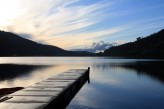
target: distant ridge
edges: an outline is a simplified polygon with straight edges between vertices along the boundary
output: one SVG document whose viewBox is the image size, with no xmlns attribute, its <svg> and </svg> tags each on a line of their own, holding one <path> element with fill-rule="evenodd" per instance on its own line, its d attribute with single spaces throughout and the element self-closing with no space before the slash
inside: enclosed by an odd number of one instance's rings
<svg viewBox="0 0 164 109">
<path fill-rule="evenodd" d="M 119 45 L 124 43 L 122 42 L 114 42 L 108 43 L 110 42 L 99 41 L 101 42 L 94 42 L 89 46 L 85 46 L 87 47 L 77 49 L 73 49 L 73 51 L 85 51 L 93 53 L 105 52 L 103 51 L 113 46 Z"/>
<path fill-rule="evenodd" d="M 40 44 L 27 39 L 25 39 L 15 34 L 10 32 L 0 31 L 0 56 L 80 56 L 78 55 L 83 56 L 88 54 L 79 53 L 70 51 L 68 51 L 64 50 L 58 47 L 49 45 Z"/>
<path fill-rule="evenodd" d="M 103 55 L 108 56 L 113 56 L 124 57 L 141 58 L 160 58 L 164 59 L 164 29 L 160 31 L 149 36 L 143 38 L 139 37 L 138 37 L 136 41 L 132 42 L 131 42 L 117 46 L 112 47 L 104 51 Z"/>
</svg>

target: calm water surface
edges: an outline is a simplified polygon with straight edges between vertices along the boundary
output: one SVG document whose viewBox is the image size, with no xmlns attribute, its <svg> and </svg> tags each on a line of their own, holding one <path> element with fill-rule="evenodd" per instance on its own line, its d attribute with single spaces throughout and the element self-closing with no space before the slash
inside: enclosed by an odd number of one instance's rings
<svg viewBox="0 0 164 109">
<path fill-rule="evenodd" d="M 60 73 L 69 69 L 80 68 L 84 68 L 91 67 L 90 78 L 91 82 L 90 84 L 86 83 L 74 98 L 71 102 L 67 109 L 164 109 L 164 62 L 161 60 L 137 59 L 120 59 L 93 57 L 50 57 L 52 58 L 44 57 L 28 57 L 24 58 L 20 57 L 11 58 L 7 57 L 0 57 L 0 88 L 13 87 L 26 87 L 43 80 L 47 78 Z"/>
</svg>

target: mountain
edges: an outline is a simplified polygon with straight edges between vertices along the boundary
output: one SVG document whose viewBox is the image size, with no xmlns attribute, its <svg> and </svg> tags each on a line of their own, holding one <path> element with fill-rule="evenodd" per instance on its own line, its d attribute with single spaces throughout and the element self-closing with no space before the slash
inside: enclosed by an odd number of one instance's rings
<svg viewBox="0 0 164 109">
<path fill-rule="evenodd" d="M 108 56 L 114 56 L 125 57 L 142 58 L 160 58 L 164 59 L 164 29 L 160 31 L 149 36 L 143 38 L 139 37 L 138 37 L 136 41 L 132 42 L 131 42 L 117 46 L 112 47 L 106 50 L 105 50 L 103 55 Z"/>
<path fill-rule="evenodd" d="M 72 51 L 85 51 L 94 53 L 103 52 L 105 52 L 103 51 L 113 46 L 119 45 L 119 43 L 117 42 L 110 43 L 102 41 L 99 42 L 92 42 L 94 43 L 90 46 L 79 49 L 75 49 Z"/>
<path fill-rule="evenodd" d="M 1 53 L 0 51 L 0 56 L 84 56 L 88 54 L 79 53 L 70 51 L 67 51 L 55 46 L 47 45 L 42 44 L 31 41 L 32 40 L 25 39 L 15 34 L 10 32 L 0 31 L 0 47 Z"/>
</svg>

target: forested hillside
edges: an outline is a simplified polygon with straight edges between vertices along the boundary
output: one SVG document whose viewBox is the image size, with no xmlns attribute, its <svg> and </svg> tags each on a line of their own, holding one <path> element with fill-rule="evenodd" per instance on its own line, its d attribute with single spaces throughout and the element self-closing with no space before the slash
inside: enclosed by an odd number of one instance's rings
<svg viewBox="0 0 164 109">
<path fill-rule="evenodd" d="M 113 56 L 126 57 L 143 58 L 164 58 L 164 29 L 160 31 L 149 36 L 142 38 L 143 37 L 138 37 L 136 41 L 127 43 L 122 45 L 112 47 L 106 50 L 103 55 L 108 56 Z"/>
</svg>

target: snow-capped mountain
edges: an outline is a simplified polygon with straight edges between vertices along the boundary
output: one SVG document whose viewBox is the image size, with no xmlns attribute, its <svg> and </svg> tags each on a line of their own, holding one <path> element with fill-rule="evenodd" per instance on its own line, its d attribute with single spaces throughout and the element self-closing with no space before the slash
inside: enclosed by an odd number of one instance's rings
<svg viewBox="0 0 164 109">
<path fill-rule="evenodd" d="M 102 41 L 98 42 L 92 42 L 94 43 L 89 46 L 85 47 L 81 49 L 74 49 L 74 51 L 85 51 L 97 53 L 98 52 L 102 52 L 107 49 L 113 46 L 119 45 L 124 43 L 122 42 L 114 42 L 110 43 Z"/>
</svg>

